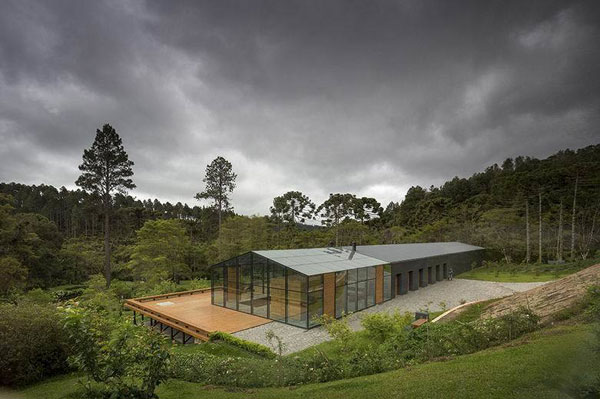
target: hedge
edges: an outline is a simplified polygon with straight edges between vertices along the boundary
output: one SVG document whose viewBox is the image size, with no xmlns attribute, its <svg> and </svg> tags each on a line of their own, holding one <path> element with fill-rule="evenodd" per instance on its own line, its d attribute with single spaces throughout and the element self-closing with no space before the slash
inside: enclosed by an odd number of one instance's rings
<svg viewBox="0 0 600 399">
<path fill-rule="evenodd" d="M 223 332 L 217 331 L 209 334 L 209 339 L 211 342 L 218 341 L 222 341 L 229 344 L 266 358 L 272 359 L 276 357 L 276 354 L 267 347 L 263 345 L 241 339 L 230 334 Z"/>
</svg>

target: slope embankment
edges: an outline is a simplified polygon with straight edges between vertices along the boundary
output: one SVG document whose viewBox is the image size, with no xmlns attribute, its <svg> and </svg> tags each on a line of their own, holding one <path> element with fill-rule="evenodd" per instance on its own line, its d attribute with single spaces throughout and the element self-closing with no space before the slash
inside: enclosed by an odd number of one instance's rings
<svg viewBox="0 0 600 399">
<path fill-rule="evenodd" d="M 518 292 L 508 297 L 492 303 L 486 307 L 482 313 L 482 317 L 496 317 L 513 311 L 521 307 L 527 307 L 536 314 L 541 317 L 542 322 L 548 321 L 553 314 L 572 306 L 584 296 L 589 286 L 600 284 L 600 263 L 558 280 L 523 292 Z"/>
</svg>

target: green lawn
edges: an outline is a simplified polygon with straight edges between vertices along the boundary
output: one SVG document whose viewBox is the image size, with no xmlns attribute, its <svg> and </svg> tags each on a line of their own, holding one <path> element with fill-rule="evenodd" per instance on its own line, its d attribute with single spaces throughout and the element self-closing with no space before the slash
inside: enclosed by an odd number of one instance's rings
<svg viewBox="0 0 600 399">
<path fill-rule="evenodd" d="M 590 266 L 600 263 L 600 258 L 579 260 L 558 265 L 542 264 L 522 264 L 490 263 L 485 266 L 468 271 L 456 276 L 457 278 L 477 280 L 504 282 L 544 282 L 561 278 Z"/>
<path fill-rule="evenodd" d="M 255 389 L 233 389 L 209 387 L 177 380 L 171 380 L 161 386 L 158 391 L 159 399 L 246 398 L 298 398 L 343 399 L 366 398 L 562 398 L 583 385 L 589 385 L 593 378 L 597 378 L 600 367 L 600 353 L 591 351 L 590 344 L 594 338 L 589 326 L 561 326 L 542 330 L 522 338 L 506 346 L 495 348 L 445 361 L 432 362 L 386 373 L 327 383 L 287 388 Z M 77 376 L 65 376 L 47 381 L 20 391 L 23 398 L 56 399 L 73 398 L 77 388 Z"/>
<path fill-rule="evenodd" d="M 460 274 L 455 278 L 465 279 L 504 282 L 544 282 L 558 279 L 569 274 L 569 273 L 554 274 L 546 273 L 539 273 L 539 274 L 528 272 L 497 272 L 494 270 L 480 268 Z"/>
</svg>

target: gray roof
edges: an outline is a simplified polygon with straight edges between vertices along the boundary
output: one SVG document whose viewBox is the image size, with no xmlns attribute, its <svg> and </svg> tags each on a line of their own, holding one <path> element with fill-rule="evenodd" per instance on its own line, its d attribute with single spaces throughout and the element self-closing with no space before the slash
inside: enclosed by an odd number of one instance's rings
<svg viewBox="0 0 600 399">
<path fill-rule="evenodd" d="M 252 251 L 255 253 L 306 275 L 315 275 L 364 267 L 386 264 L 387 262 L 365 255 L 359 253 L 355 253 L 351 260 L 349 257 L 351 252 L 349 249 L 331 248 L 312 248 L 310 249 L 270 250 Z"/>
<path fill-rule="evenodd" d="M 438 256 L 478 250 L 483 250 L 481 247 L 455 242 L 440 242 L 436 243 L 424 243 L 358 246 L 355 254 L 350 260 L 351 247 L 335 248 L 322 248 L 254 251 L 253 252 L 306 275 L 312 275 L 353 269 Z"/>
<path fill-rule="evenodd" d="M 434 243 L 416 243 L 402 244 L 380 245 L 373 245 L 357 246 L 357 252 L 366 255 L 380 259 L 387 262 L 392 263 L 412 260 L 445 255 L 478 250 L 483 250 L 484 248 L 458 242 L 436 242 Z"/>
</svg>

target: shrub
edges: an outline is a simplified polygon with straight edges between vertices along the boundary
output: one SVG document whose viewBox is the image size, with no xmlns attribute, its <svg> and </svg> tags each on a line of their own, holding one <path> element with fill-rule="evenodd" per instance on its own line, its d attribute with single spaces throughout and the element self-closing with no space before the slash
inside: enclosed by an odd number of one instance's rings
<svg viewBox="0 0 600 399">
<path fill-rule="evenodd" d="M 275 360 L 260 358 L 221 357 L 201 352 L 195 353 L 176 353 L 173 357 L 170 369 L 170 377 L 198 383 L 251 388 L 294 385 L 313 380 L 310 375 L 309 367 L 294 358 L 283 358 Z M 279 374 L 279 378 L 274 377 Z"/>
<path fill-rule="evenodd" d="M 260 344 L 244 340 L 227 333 L 221 332 L 214 332 L 209 335 L 209 341 L 222 341 L 229 344 L 266 358 L 272 359 L 276 357 L 275 353 L 271 351 L 268 347 Z"/>
<path fill-rule="evenodd" d="M 61 320 L 55 308 L 50 305 L 42 305 L 31 302 L 25 302 L 18 305 L 0 305 L 0 368 L 0 385 L 23 385 L 39 381 L 47 377 L 66 371 L 68 367 L 67 358 L 69 353 L 67 343 L 61 327 Z"/>
<path fill-rule="evenodd" d="M 363 317 L 361 324 L 365 329 L 369 336 L 381 342 L 382 342 L 396 334 L 410 324 L 412 320 L 412 316 L 408 313 L 401 314 L 398 310 L 393 313 L 388 313 L 384 312 L 368 314 Z"/>
<path fill-rule="evenodd" d="M 145 399 L 156 398 L 154 391 L 159 384 L 166 379 L 171 354 L 165 337 L 150 329 L 109 317 L 106 313 L 85 309 L 66 309 L 65 314 L 65 328 L 74 353 L 69 359 L 71 364 L 86 374 L 88 379 L 84 393 L 87 398 L 102 398 Z"/>
</svg>

